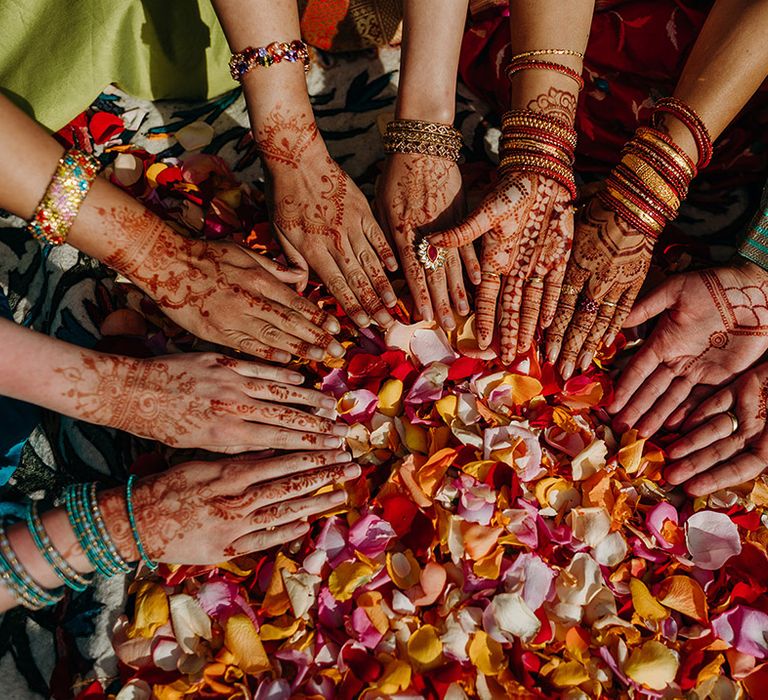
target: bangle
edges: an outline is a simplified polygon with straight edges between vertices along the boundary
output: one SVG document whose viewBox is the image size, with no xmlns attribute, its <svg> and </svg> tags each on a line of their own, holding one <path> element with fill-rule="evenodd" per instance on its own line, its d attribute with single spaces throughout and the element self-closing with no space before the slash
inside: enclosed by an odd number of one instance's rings
<svg viewBox="0 0 768 700">
<path fill-rule="evenodd" d="M 59 161 L 52 178 L 27 227 L 32 236 L 43 243 L 51 245 L 60 245 L 65 242 L 70 229 L 88 192 L 98 172 L 99 164 L 95 158 L 77 149 L 69 149 Z"/>
<path fill-rule="evenodd" d="M 511 57 L 509 63 L 513 63 L 522 59 L 546 55 L 554 55 L 573 56 L 583 60 L 585 56 L 583 52 L 569 49 L 537 49 L 516 54 Z"/>
<path fill-rule="evenodd" d="M 137 527 L 132 500 L 133 490 L 133 485 L 135 481 L 135 475 L 130 475 L 126 485 L 126 504 L 128 515 L 130 525 L 138 552 L 142 560 L 149 569 L 153 571 L 158 568 L 158 564 L 149 558 L 144 547 Z"/>
<path fill-rule="evenodd" d="M 69 485 L 65 490 L 65 504 L 70 523 L 75 533 L 78 542 L 92 566 L 104 577 L 109 578 L 121 573 L 121 569 L 114 564 L 106 552 L 106 545 L 100 541 L 100 537 L 92 524 L 88 514 L 88 487 L 86 483 L 82 489 L 77 485 Z"/>
<path fill-rule="evenodd" d="M 56 603 L 63 598 L 63 590 L 59 589 L 49 592 L 36 583 L 19 561 L 8 540 L 4 526 L 0 530 L 0 578 L 19 603 L 29 608 L 38 610 Z"/>
<path fill-rule="evenodd" d="M 640 127 L 636 133 L 636 137 L 661 153 L 665 154 L 675 162 L 686 174 L 689 179 L 693 179 L 696 175 L 698 171 L 696 165 L 690 157 L 666 134 L 657 129 L 653 129 L 646 127 Z"/>
<path fill-rule="evenodd" d="M 125 573 L 131 572 L 131 567 L 119 554 L 105 526 L 98 503 L 96 491 L 96 483 L 92 482 L 89 486 L 85 484 L 81 486 L 81 491 L 87 503 L 86 514 L 89 526 L 98 533 L 105 557 L 109 563 L 112 569 Z"/>
<path fill-rule="evenodd" d="M 702 119 L 694 109 L 677 98 L 668 97 L 660 99 L 656 104 L 652 119 L 653 126 L 657 127 L 661 115 L 665 113 L 674 117 L 684 124 L 691 133 L 697 146 L 698 156 L 697 168 L 701 170 L 710 163 L 713 152 L 712 140 L 708 130 Z"/>
<path fill-rule="evenodd" d="M 740 256 L 754 263 L 768 272 L 768 186 L 765 187 L 761 203 L 761 209 L 755 215 L 744 238 L 737 251 Z"/>
<path fill-rule="evenodd" d="M 546 176 L 561 184 L 569 193 L 571 199 L 576 200 L 577 192 L 572 170 L 555 159 L 545 156 L 531 156 L 520 154 L 521 155 L 508 156 L 500 162 L 499 173 L 503 178 L 509 171 L 524 172 L 530 172 Z"/>
<path fill-rule="evenodd" d="M 406 119 L 397 119 L 388 123 L 383 139 L 385 152 L 389 154 L 395 153 L 420 154 L 443 158 L 458 162 L 463 144 L 463 140 L 460 132 L 452 126 L 440 123 Z"/>
<path fill-rule="evenodd" d="M 502 133 L 508 133 L 522 127 L 546 132 L 566 141 L 574 150 L 577 142 L 577 134 L 572 125 L 560 119 L 529 110 L 510 110 L 502 115 Z"/>
<path fill-rule="evenodd" d="M 582 76 L 575 70 L 567 66 L 554 62 L 548 61 L 522 60 L 508 64 L 505 72 L 506 78 L 511 81 L 514 76 L 522 71 L 531 70 L 548 70 L 557 72 L 573 80 L 577 83 L 579 92 L 584 88 L 584 81 Z"/>
<path fill-rule="evenodd" d="M 229 62 L 230 74 L 235 81 L 241 82 L 247 73 L 255 67 L 262 67 L 267 68 L 282 61 L 303 63 L 305 74 L 310 70 L 310 59 L 307 46 L 303 41 L 294 40 L 290 42 L 273 42 L 263 47 L 247 47 L 241 51 L 233 54 Z"/>
<path fill-rule="evenodd" d="M 53 545 L 38 512 L 37 502 L 32 501 L 28 507 L 26 515 L 26 519 L 29 531 L 40 552 L 62 582 L 73 590 L 81 592 L 87 588 L 91 579 L 82 575 L 73 568 Z"/>
</svg>

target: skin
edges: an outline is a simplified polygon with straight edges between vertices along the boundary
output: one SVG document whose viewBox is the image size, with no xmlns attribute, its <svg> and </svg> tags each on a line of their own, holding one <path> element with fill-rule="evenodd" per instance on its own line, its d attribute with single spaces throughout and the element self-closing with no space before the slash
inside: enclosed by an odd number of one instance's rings
<svg viewBox="0 0 768 700">
<path fill-rule="evenodd" d="M 376 210 L 383 229 L 394 243 L 414 304 L 415 317 L 429 321 L 435 319 L 447 331 L 456 327 L 454 311 L 464 317 L 470 312 L 462 265 L 474 285 L 480 282 L 480 267 L 473 247 L 469 244 L 458 251 L 449 251 L 445 266 L 435 271 L 426 271 L 418 259 L 416 246 L 424 234 L 456 224 L 465 213 L 461 174 L 455 162 L 426 155 L 393 153 L 387 156 L 383 173 L 377 185 Z M 406 0 L 403 7 L 404 14 L 399 86 L 395 112 L 396 118 L 452 124 L 455 116 L 456 82 L 461 41 L 468 5 L 466 0 Z M 435 23 L 434 18 L 439 15 L 441 22 Z"/>
<path fill-rule="evenodd" d="M 478 238 L 482 239 L 481 280 L 476 299 L 476 327 L 479 347 L 486 348 L 491 344 L 496 326 L 500 329 L 501 360 L 507 363 L 529 348 L 537 331 L 547 328 L 552 321 L 573 237 L 573 219 L 567 190 L 557 182 L 540 175 L 513 171 L 505 172 L 494 189 L 471 215 L 459 225 L 430 237 L 432 244 L 450 247 L 463 246 Z M 586 46 L 594 5 L 592 0 L 578 0 L 565 4 L 552 0 L 513 0 L 510 5 L 511 50 L 513 54 L 544 48 L 561 48 L 583 53 Z M 513 75 L 510 107 L 555 116 L 570 124 L 574 123 L 578 88 L 573 80 L 554 71 L 528 70 Z M 555 55 L 544 57 L 581 72 L 582 62 L 579 57 Z M 515 210 L 526 210 L 531 216 L 521 216 Z"/>
<path fill-rule="evenodd" d="M 313 496 L 318 489 L 358 478 L 361 472 L 348 453 L 339 451 L 296 453 L 261 460 L 247 459 L 184 463 L 159 474 L 138 480 L 134 485 L 132 501 L 137 529 L 146 552 L 152 560 L 166 564 L 211 565 L 244 554 L 273 547 L 303 536 L 309 529 L 308 518 L 338 508 L 347 500 L 343 489 Z M 129 522 L 124 487 L 102 491 L 98 497 L 99 507 L 109 534 L 122 558 L 129 562 L 137 561 L 139 556 Z M 73 531 L 64 508 L 57 508 L 41 514 L 43 524 L 55 548 L 81 574 L 91 573 L 92 568 Z M 56 588 L 62 583 L 37 549 L 25 524 L 20 522 L 7 528 L 10 543 L 22 565 L 42 587 Z M 11 592 L 0 583 L 0 613 L 17 605 Z"/>
<path fill-rule="evenodd" d="M 0 338 L 7 349 L 4 359 L 15 371 L 0 373 L 0 394 L 29 402 L 77 419 L 121 430 L 179 448 L 201 448 L 225 454 L 269 448 L 296 449 L 325 449 L 339 447 L 348 427 L 307 412 L 314 409 L 335 407 L 335 400 L 318 392 L 301 387 L 303 376 L 291 370 L 210 353 L 195 353 L 140 359 L 85 350 L 21 327 L 8 320 L 0 319 Z M 24 379 L 33 375 L 39 379 L 34 383 Z"/>
<path fill-rule="evenodd" d="M 673 461 L 668 467 L 665 476 L 670 483 L 683 485 L 686 491 L 693 496 L 703 496 L 721 489 L 735 486 L 756 478 L 763 473 L 768 463 L 768 411 L 765 406 L 768 399 L 768 364 L 763 363 L 743 374 L 730 384 L 696 407 L 682 425 L 684 436 L 667 449 Z M 735 429 L 729 412 L 736 417 L 738 425 Z"/>
<path fill-rule="evenodd" d="M 97 178 L 85 199 L 69 233 L 68 242 L 85 253 L 104 262 L 131 280 L 158 303 L 159 307 L 179 325 L 206 340 L 267 359 L 286 363 L 294 352 L 307 359 L 321 359 L 327 354 L 340 357 L 344 348 L 330 336 L 341 329 L 338 322 L 301 297 L 288 285 L 296 283 L 301 276 L 230 242 L 192 241 L 176 233 L 137 201 L 101 178 Z M 47 187 L 63 148 L 5 98 L 0 95 L 0 118 L 4 125 L 0 138 L 0 146 L 5 156 L 0 166 L 0 207 L 26 219 L 30 218 Z"/>
<path fill-rule="evenodd" d="M 714 141 L 738 113 L 768 75 L 768 45 L 764 40 L 768 25 L 768 1 L 720 0 L 714 5 L 687 61 L 673 95 L 697 111 L 707 128 Z M 626 319 L 639 289 L 638 278 L 628 287 L 626 278 L 621 274 L 627 251 L 643 247 L 637 241 L 639 234 L 618 217 L 606 223 L 601 241 L 611 240 L 615 249 L 623 251 L 619 257 L 594 258 L 589 266 L 584 265 L 583 256 L 574 253 L 565 282 L 574 288 L 570 296 L 593 298 L 597 301 L 616 303 L 610 319 L 609 312 L 592 314 L 592 318 L 577 312 L 578 306 L 572 299 L 561 299 L 557 314 L 558 320 L 547 336 L 547 355 L 552 362 L 559 360 L 559 368 L 564 378 L 569 378 L 576 367 L 587 368 L 599 343 L 609 344 Z M 696 161 L 698 157 L 695 143 L 688 128 L 672 116 L 664 119 L 664 128 L 676 143 Z M 579 227 L 574 245 L 574 251 L 598 251 L 602 245 L 593 226 Z M 616 283 L 606 287 L 606 281 L 616 277 Z M 589 276 L 582 274 L 585 269 L 589 270 Z"/>
<path fill-rule="evenodd" d="M 396 270 L 396 259 L 363 194 L 331 158 L 317 129 L 308 96 L 303 66 L 298 63 L 281 62 L 266 69 L 256 68 L 244 77 L 243 86 L 255 142 L 261 156 L 268 184 L 268 199 L 273 227 L 296 274 L 295 282 L 300 290 L 306 285 L 309 269 L 313 270 L 354 322 L 363 328 L 374 321 L 384 328 L 394 321 L 388 310 L 398 302 L 383 270 Z M 214 6 L 232 51 L 237 52 L 249 46 L 260 47 L 277 40 L 293 40 L 300 36 L 297 3 L 293 0 L 215 0 Z"/>
<path fill-rule="evenodd" d="M 664 425 L 672 429 L 679 428 L 683 420 L 700 401 L 707 387 L 715 387 L 731 380 L 759 359 L 768 349 L 768 273 L 746 261 L 719 268 L 674 276 L 647 295 L 635 307 L 627 320 L 627 325 L 636 326 L 658 316 L 653 332 L 621 374 L 609 411 L 616 413 L 615 423 L 619 429 L 635 427 L 644 435 L 651 436 Z"/>
</svg>

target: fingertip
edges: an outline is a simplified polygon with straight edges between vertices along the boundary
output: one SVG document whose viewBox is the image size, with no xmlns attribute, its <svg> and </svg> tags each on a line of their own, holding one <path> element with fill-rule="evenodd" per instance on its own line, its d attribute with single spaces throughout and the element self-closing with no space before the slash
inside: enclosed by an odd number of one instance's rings
<svg viewBox="0 0 768 700">
<path fill-rule="evenodd" d="M 273 352 L 273 360 L 279 363 L 285 363 L 289 362 L 292 358 L 291 354 L 286 351 L 278 350 Z"/>
<path fill-rule="evenodd" d="M 304 380 L 304 376 L 300 373 L 296 372 L 289 372 L 286 379 L 286 382 L 292 384 L 303 384 Z"/>
<path fill-rule="evenodd" d="M 394 256 L 387 256 L 384 261 L 386 267 L 388 271 L 393 272 L 397 271 L 398 267 L 398 262 Z"/>
<path fill-rule="evenodd" d="M 335 358 L 339 358 L 343 357 L 345 353 L 345 349 L 341 344 L 336 341 L 332 341 L 328 346 L 327 350 L 329 355 Z"/>
<path fill-rule="evenodd" d="M 334 335 L 340 332 L 341 328 L 340 324 L 336 318 L 332 316 L 328 316 L 321 327 L 329 333 Z"/>
</svg>

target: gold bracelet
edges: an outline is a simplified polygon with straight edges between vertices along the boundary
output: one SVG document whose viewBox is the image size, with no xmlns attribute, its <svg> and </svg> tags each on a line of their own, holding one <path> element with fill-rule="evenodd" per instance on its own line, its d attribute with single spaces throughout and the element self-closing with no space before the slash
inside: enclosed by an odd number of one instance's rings
<svg viewBox="0 0 768 700">
<path fill-rule="evenodd" d="M 60 245 L 65 242 L 70 229 L 91 186 L 98 173 L 99 163 L 94 157 L 82 151 L 73 148 L 67 151 L 59 161 L 53 176 L 27 227 L 32 236 L 44 243 L 52 245 Z"/>
<path fill-rule="evenodd" d="M 660 233 L 665 227 L 651 215 L 626 197 L 620 192 L 607 184 L 606 191 L 611 197 L 619 202 L 648 226 Z"/>
<path fill-rule="evenodd" d="M 662 139 L 658 138 L 652 131 L 644 127 L 640 127 L 636 133 L 636 137 L 648 144 L 653 146 L 669 155 L 683 170 L 692 180 L 696 173 L 692 168 L 690 163 L 679 153 L 671 146 Z"/>
<path fill-rule="evenodd" d="M 657 171 L 648 163 L 637 155 L 627 154 L 623 156 L 621 163 L 631 170 L 663 203 L 676 211 L 680 205 L 680 201 L 673 189 L 667 183 Z"/>
<path fill-rule="evenodd" d="M 458 161 L 463 143 L 461 133 L 451 125 L 416 120 L 400 119 L 388 123 L 383 139 L 385 152 L 428 155 Z"/>
<path fill-rule="evenodd" d="M 550 55 L 569 56 L 573 56 L 583 60 L 586 55 L 582 52 L 568 49 L 540 49 L 536 50 L 532 50 L 513 55 L 507 63 L 513 63 L 519 60 L 532 57 Z"/>
<path fill-rule="evenodd" d="M 564 165 L 573 165 L 573 160 L 572 156 L 561 148 L 557 146 L 536 140 L 532 138 L 510 138 L 508 139 L 503 139 L 500 146 L 500 155 L 503 157 L 507 151 L 522 151 L 533 154 L 548 155 L 554 157 L 563 162 Z"/>
</svg>

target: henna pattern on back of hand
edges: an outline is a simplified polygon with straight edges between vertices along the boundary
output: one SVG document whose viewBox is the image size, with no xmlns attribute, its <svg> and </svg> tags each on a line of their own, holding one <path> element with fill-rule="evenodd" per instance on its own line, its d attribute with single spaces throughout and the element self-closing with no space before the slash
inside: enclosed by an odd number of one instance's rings
<svg viewBox="0 0 768 700">
<path fill-rule="evenodd" d="M 310 118 L 305 113 L 286 115 L 279 103 L 255 132 L 255 144 L 263 159 L 268 163 L 277 163 L 289 166 L 294 169 L 298 169 L 305 153 L 319 135 L 315 120 Z"/>
</svg>

